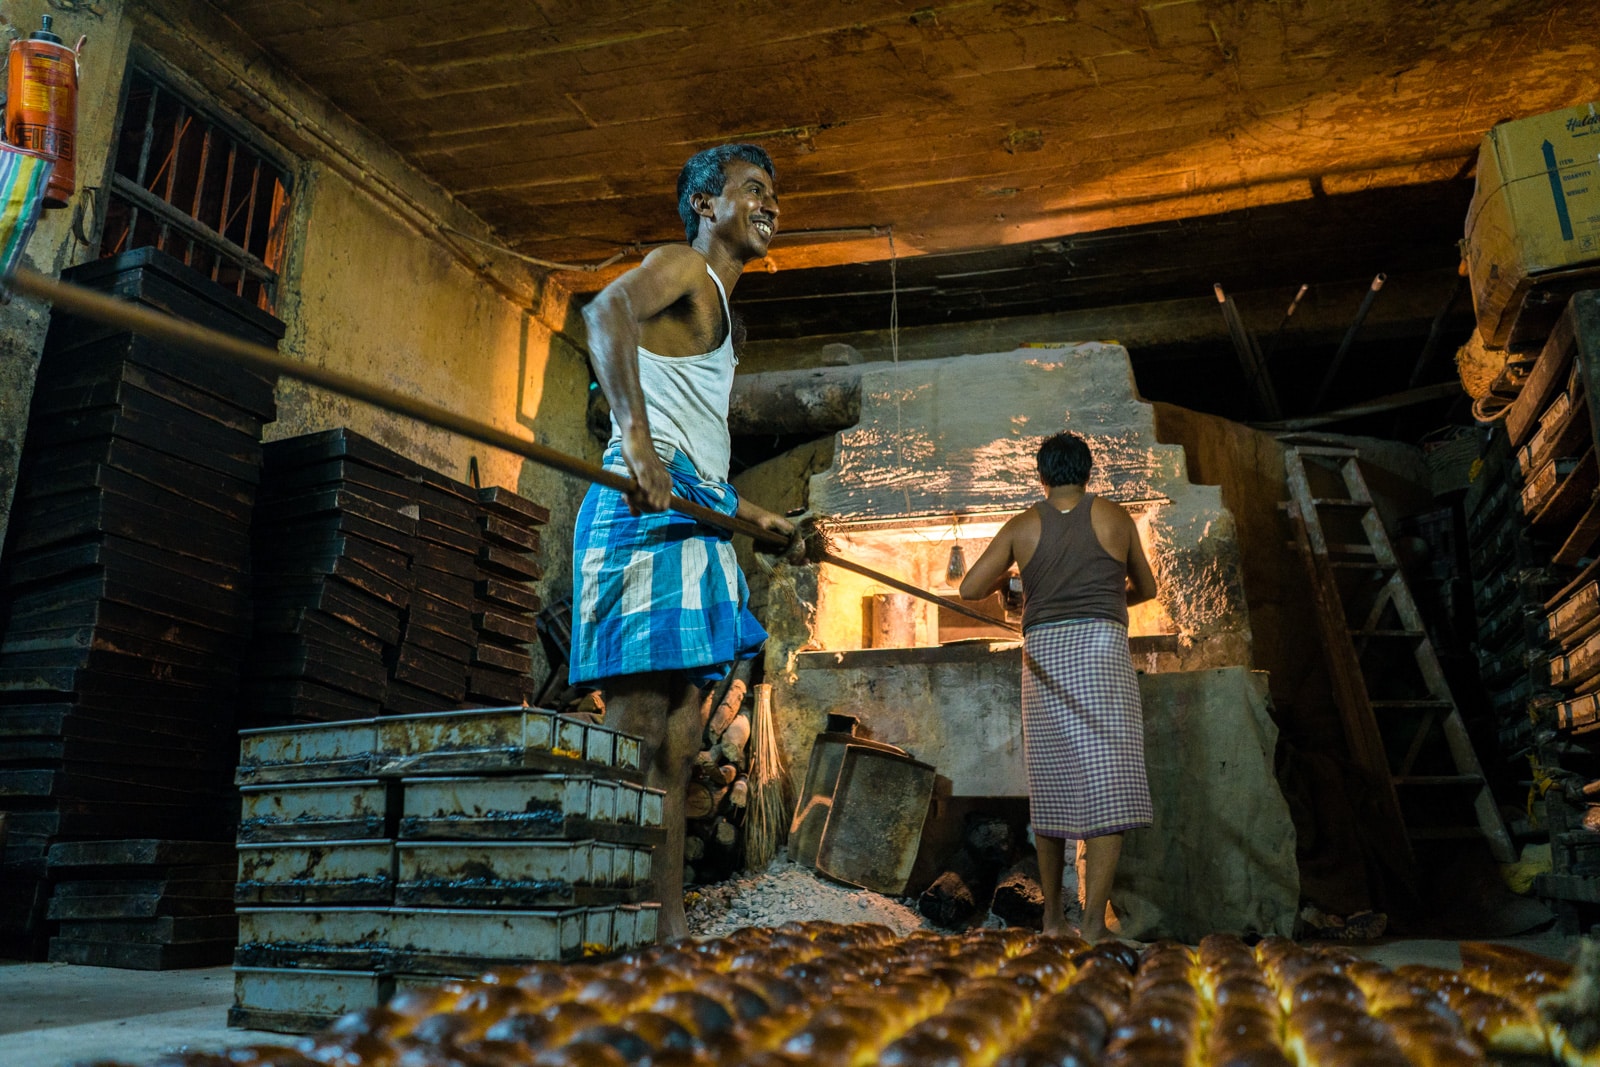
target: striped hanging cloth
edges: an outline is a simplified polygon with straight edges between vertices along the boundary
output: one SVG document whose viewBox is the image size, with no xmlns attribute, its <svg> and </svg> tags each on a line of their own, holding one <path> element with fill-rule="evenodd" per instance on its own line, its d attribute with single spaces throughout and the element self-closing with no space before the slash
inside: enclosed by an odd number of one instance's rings
<svg viewBox="0 0 1600 1067">
<path fill-rule="evenodd" d="M 44 192 L 50 176 L 54 160 L 0 143 L 0 276 L 9 274 L 20 260 L 40 214 Z"/>
</svg>

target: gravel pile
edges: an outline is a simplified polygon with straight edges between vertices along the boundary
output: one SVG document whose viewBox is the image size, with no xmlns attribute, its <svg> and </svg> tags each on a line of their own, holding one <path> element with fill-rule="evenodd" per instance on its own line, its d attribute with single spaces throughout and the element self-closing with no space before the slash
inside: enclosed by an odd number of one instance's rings
<svg viewBox="0 0 1600 1067">
<path fill-rule="evenodd" d="M 823 920 L 842 923 L 871 922 L 889 927 L 901 936 L 930 925 L 915 909 L 914 900 L 887 897 L 873 892 L 833 883 L 792 862 L 780 853 L 765 871 L 714 884 L 695 886 L 686 898 L 688 925 L 692 936 L 706 938 L 723 936 L 748 926 L 776 926 L 793 921 Z"/>
</svg>

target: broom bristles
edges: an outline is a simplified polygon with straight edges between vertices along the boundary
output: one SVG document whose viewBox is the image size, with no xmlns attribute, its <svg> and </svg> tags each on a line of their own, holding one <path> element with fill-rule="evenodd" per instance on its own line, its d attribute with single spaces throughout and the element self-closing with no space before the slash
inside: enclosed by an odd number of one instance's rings
<svg viewBox="0 0 1600 1067">
<path fill-rule="evenodd" d="M 747 869 L 762 870 L 771 862 L 779 846 L 786 840 L 792 807 L 788 777 L 784 771 L 771 709 L 771 685 L 762 684 L 755 686 L 755 703 L 750 741 L 749 795 L 747 812 L 744 860 Z"/>
</svg>

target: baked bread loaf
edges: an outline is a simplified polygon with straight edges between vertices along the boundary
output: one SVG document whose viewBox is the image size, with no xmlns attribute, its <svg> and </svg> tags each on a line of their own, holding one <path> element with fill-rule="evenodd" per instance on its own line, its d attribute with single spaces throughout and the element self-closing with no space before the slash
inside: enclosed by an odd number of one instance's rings
<svg viewBox="0 0 1600 1067">
<path fill-rule="evenodd" d="M 956 937 L 923 930 L 901 939 L 881 925 L 791 922 L 775 929 L 746 929 L 724 938 L 645 948 L 607 960 L 496 969 L 475 982 L 450 980 L 398 996 L 384 1007 L 356 1013 L 299 1042 L 167 1056 L 156 1067 L 868 1067 L 1166 1067 L 1469 1067 L 1507 1056 L 1558 1057 L 1566 1067 L 1600 1067 L 1600 1049 L 1579 1042 L 1591 972 L 1497 945 L 1465 945 L 1460 970 L 1418 966 L 1391 969 L 1334 946 L 1307 946 L 1279 937 L 1248 945 L 1236 937 L 1214 934 L 1192 947 L 1164 940 L 1143 948 L 1014 930 L 976 930 Z"/>
</svg>

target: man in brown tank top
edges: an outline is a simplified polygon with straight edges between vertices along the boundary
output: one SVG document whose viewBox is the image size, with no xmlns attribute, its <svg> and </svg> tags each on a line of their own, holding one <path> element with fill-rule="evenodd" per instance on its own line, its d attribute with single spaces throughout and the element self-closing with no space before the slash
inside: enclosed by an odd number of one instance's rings
<svg viewBox="0 0 1600 1067">
<path fill-rule="evenodd" d="M 1152 812 L 1143 759 L 1142 708 L 1127 641 L 1128 606 L 1152 599 L 1158 590 L 1132 517 L 1120 505 L 1085 492 L 1093 460 L 1085 441 L 1073 433 L 1060 433 L 1044 441 L 1036 459 L 1045 500 L 1008 521 L 965 576 L 959 590 L 965 600 L 983 600 L 1005 585 L 1014 564 L 1021 574 L 1025 596 L 1022 713 L 1031 820 L 1038 853 L 1047 932 L 1059 932 L 1064 920 L 1061 892 L 1066 840 L 1082 842 L 1085 863 L 1079 888 L 1084 907 L 1081 933 L 1090 941 L 1106 938 L 1109 898 L 1125 830 L 1151 825 Z"/>
</svg>

